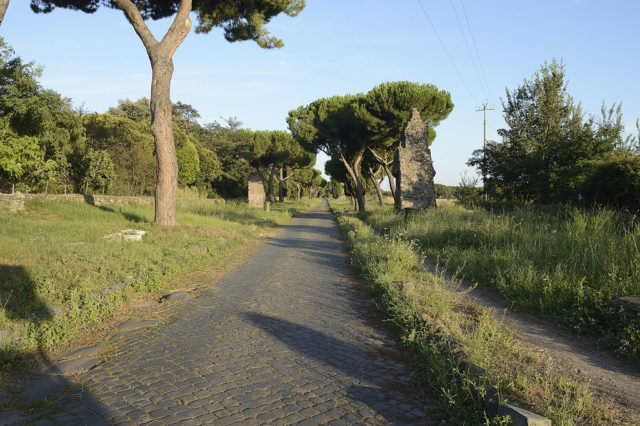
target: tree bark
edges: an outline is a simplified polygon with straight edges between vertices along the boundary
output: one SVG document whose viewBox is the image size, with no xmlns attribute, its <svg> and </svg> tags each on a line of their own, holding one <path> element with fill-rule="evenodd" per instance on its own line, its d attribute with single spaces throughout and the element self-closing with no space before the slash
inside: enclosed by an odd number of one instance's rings
<svg viewBox="0 0 640 426">
<path fill-rule="evenodd" d="M 284 166 L 281 166 L 279 170 L 279 202 L 284 202 Z"/>
<path fill-rule="evenodd" d="M 364 146 L 356 153 L 356 157 L 354 162 L 353 167 L 351 166 L 342 153 L 340 153 L 340 159 L 345 167 L 348 173 L 355 185 L 356 193 L 356 197 L 358 204 L 358 211 L 362 213 L 366 212 L 365 202 L 360 178 L 357 172 L 358 168 L 363 157 L 364 151 Z"/>
<path fill-rule="evenodd" d="M 382 167 L 381 165 L 378 169 L 379 170 L 375 172 L 370 168 L 368 168 L 370 179 L 375 187 L 378 197 L 379 201 L 379 205 L 382 206 L 384 205 L 384 201 L 383 194 L 381 188 L 381 180 L 379 183 L 375 177 L 376 173 L 377 175 Z"/>
<path fill-rule="evenodd" d="M 8 7 L 10 0 L 0 0 L 0 25 L 1 25 L 4 19 L 4 16 Z"/>
<path fill-rule="evenodd" d="M 384 156 L 381 156 L 372 149 L 370 147 L 369 150 L 376 159 L 382 166 L 387 177 L 388 177 L 390 188 L 391 193 L 393 198 L 395 199 L 395 182 L 392 174 L 389 168 L 392 162 L 388 160 L 389 153 L 387 152 L 384 153 Z"/>
<path fill-rule="evenodd" d="M 154 224 L 162 226 L 177 226 L 176 206 L 177 194 L 177 178 L 178 174 L 176 152 L 174 142 L 172 124 L 172 108 L 170 96 L 170 87 L 172 75 L 174 70 L 172 57 L 176 50 L 189 33 L 191 26 L 189 15 L 192 8 L 192 0 L 181 0 L 177 13 L 171 26 L 160 42 L 156 40 L 144 22 L 135 4 L 130 0 L 111 0 L 113 5 L 122 10 L 141 40 L 149 57 L 152 69 L 152 78 L 150 102 L 151 110 L 151 131 L 154 137 L 157 163 L 157 177 L 155 197 L 155 217 Z"/>
<path fill-rule="evenodd" d="M 271 170 L 269 174 L 268 185 L 268 197 L 269 201 L 273 204 L 275 201 L 275 197 L 273 191 L 273 181 L 275 174 L 276 169 L 276 165 L 274 163 L 271 168 Z"/>
<path fill-rule="evenodd" d="M 296 182 L 297 196 L 297 201 L 300 201 L 301 193 L 301 184 L 297 183 Z"/>
</svg>

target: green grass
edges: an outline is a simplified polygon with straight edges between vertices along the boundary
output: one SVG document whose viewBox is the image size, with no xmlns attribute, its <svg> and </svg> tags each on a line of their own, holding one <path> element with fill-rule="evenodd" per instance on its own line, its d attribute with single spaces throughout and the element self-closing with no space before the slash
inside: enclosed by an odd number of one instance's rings
<svg viewBox="0 0 640 426">
<path fill-rule="evenodd" d="M 173 279 L 207 265 L 223 264 L 232 251 L 256 240 L 264 230 L 286 221 L 293 215 L 309 207 L 311 202 L 275 204 L 268 213 L 260 209 L 251 209 L 242 204 L 218 204 L 206 200 L 181 202 L 177 210 L 180 226 L 173 228 L 152 227 L 153 206 L 95 206 L 79 203 L 29 201 L 24 212 L 13 215 L 0 212 L 0 329 L 12 329 L 20 338 L 12 343 L 0 344 L 0 369 L 14 369 L 24 355 L 42 349 L 47 349 L 76 335 L 81 328 L 85 331 L 97 328 L 121 306 L 137 297 L 164 289 Z M 104 236 L 129 228 L 148 231 L 141 242 L 127 242 L 105 239 Z M 53 315 L 45 310 L 47 306 L 63 309 L 63 315 Z M 117 282 L 121 287 L 112 292 L 104 291 Z"/>
<path fill-rule="evenodd" d="M 425 254 L 462 278 L 493 288 L 516 309 L 543 313 L 571 331 L 600 337 L 601 345 L 613 349 L 620 355 L 640 363 L 640 322 L 624 315 L 612 302 L 615 297 L 640 293 L 640 225 L 623 226 L 614 212 L 607 210 L 592 212 L 569 208 L 553 212 L 544 212 L 522 209 L 507 213 L 492 213 L 482 210 L 467 211 L 461 207 L 452 206 L 415 215 L 406 222 L 389 208 L 372 208 L 364 219 L 376 229 L 415 242 Z"/>
<path fill-rule="evenodd" d="M 461 293 L 451 288 L 443 278 L 426 272 L 422 265 L 422 253 L 416 243 L 396 234 L 379 235 L 352 214 L 338 212 L 338 222 L 351 252 L 352 262 L 376 299 L 379 307 L 394 325 L 403 343 L 414 355 L 413 371 L 419 381 L 440 397 L 440 406 L 448 419 L 456 424 L 500 423 L 505 419 L 486 417 L 478 396 L 485 385 L 498 386 L 505 401 L 527 407 L 551 419 L 554 424 L 588 424 L 611 423 L 622 420 L 593 398 L 587 383 L 575 375 L 555 370 L 549 362 L 529 353 L 521 347 L 512 330 L 502 324 L 493 311 L 468 302 Z M 345 212 L 348 203 L 331 201 L 334 211 Z M 468 369 L 459 360 L 465 360 L 481 369 Z M 396 218 L 388 216 L 379 220 L 389 225 Z"/>
</svg>

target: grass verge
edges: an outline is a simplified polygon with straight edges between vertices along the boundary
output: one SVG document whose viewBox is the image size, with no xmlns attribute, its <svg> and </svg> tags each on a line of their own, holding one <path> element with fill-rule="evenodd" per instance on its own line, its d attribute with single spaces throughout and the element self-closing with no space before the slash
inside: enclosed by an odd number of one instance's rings
<svg viewBox="0 0 640 426">
<path fill-rule="evenodd" d="M 562 210 L 545 212 L 522 209 L 506 213 L 494 213 L 481 210 L 470 211 L 458 206 L 448 207 L 413 215 L 406 221 L 389 207 L 373 206 L 363 219 L 378 231 L 414 242 L 431 258 L 438 259 L 440 266 L 456 272 L 460 278 L 492 287 L 516 309 L 543 313 L 564 327 L 575 332 L 598 337 L 602 346 L 612 349 L 618 354 L 640 365 L 640 319 L 626 315 L 612 302 L 617 297 L 640 293 L 640 224 L 624 225 L 613 211 L 605 210 L 590 212 L 568 207 Z"/>
<path fill-rule="evenodd" d="M 587 383 L 575 376 L 556 371 L 550 362 L 539 359 L 522 348 L 511 330 L 500 322 L 493 311 L 467 301 L 464 295 L 448 287 L 446 281 L 425 271 L 422 265 L 422 255 L 415 244 L 395 235 L 381 236 L 353 215 L 337 213 L 339 226 L 347 241 L 353 263 L 379 305 L 396 328 L 404 345 L 414 354 L 414 369 L 417 379 L 440 397 L 441 407 L 454 424 L 500 424 L 505 418 L 488 418 L 480 402 L 487 385 L 499 388 L 501 400 L 523 406 L 550 418 L 554 424 L 590 424 L 613 423 L 620 420 L 592 397 Z M 334 212 L 343 212 L 348 203 L 331 201 Z M 481 368 L 469 368 L 470 364 Z"/>
<path fill-rule="evenodd" d="M 119 308 L 144 295 L 166 289 L 170 282 L 180 281 L 179 277 L 197 269 L 225 263 L 230 253 L 257 240 L 267 229 L 287 221 L 291 216 L 308 208 L 312 202 L 274 204 L 269 212 L 259 209 L 252 209 L 243 204 L 217 204 L 206 200 L 181 202 L 178 208 L 179 227 L 163 228 L 152 226 L 153 206 L 96 206 L 71 202 L 35 201 L 27 202 L 25 211 L 16 215 L 0 213 L 0 338 L 0 371 L 32 368 L 37 354 L 84 333 L 89 333 L 103 326 Z M 147 231 L 141 242 L 125 242 L 120 239 L 103 237 L 130 228 Z"/>
</svg>

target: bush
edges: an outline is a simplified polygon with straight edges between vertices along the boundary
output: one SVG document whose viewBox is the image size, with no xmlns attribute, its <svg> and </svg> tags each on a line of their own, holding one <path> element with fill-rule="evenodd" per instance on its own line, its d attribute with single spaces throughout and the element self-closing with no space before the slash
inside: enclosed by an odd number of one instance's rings
<svg viewBox="0 0 640 426">
<path fill-rule="evenodd" d="M 580 198 L 588 205 L 599 204 L 621 209 L 640 210 L 640 157 L 627 154 L 611 157 L 601 160 L 595 160 L 587 163 L 587 169 L 584 181 L 579 187 Z"/>
</svg>

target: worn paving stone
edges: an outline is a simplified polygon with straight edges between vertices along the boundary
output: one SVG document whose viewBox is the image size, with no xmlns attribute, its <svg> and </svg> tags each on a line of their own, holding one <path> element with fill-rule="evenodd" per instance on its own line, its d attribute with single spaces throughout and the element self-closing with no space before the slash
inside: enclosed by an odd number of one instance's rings
<svg viewBox="0 0 640 426">
<path fill-rule="evenodd" d="M 99 364 L 100 364 L 101 360 L 97 358 L 77 358 L 79 359 L 66 360 L 46 367 L 41 370 L 41 374 L 59 374 L 83 371 L 85 370 L 89 370 Z"/>
<path fill-rule="evenodd" d="M 147 320 L 143 321 L 130 321 L 122 324 L 117 328 L 122 332 L 136 330 L 155 326 L 159 324 L 159 321 L 155 320 Z"/>
<path fill-rule="evenodd" d="M 83 357 L 92 357 L 98 354 L 101 350 L 99 346 L 84 346 L 86 347 L 81 347 L 70 351 L 63 356 L 64 359 L 71 359 Z"/>
<path fill-rule="evenodd" d="M 187 300 L 191 298 L 192 297 L 189 293 L 183 292 L 176 292 L 165 295 L 163 298 L 162 296 L 162 301 L 166 302 L 181 301 Z"/>
<path fill-rule="evenodd" d="M 356 281 L 347 263 L 334 219 L 324 204 L 294 219 L 280 229 L 276 236 L 255 249 L 244 262 L 217 282 L 182 303 L 164 306 L 175 315 L 170 323 L 134 321 L 121 326 L 120 332 L 157 325 L 146 333 L 130 333 L 112 343 L 116 354 L 95 368 L 77 377 L 81 384 L 82 394 L 67 396 L 60 403 L 65 415 L 75 416 L 79 425 L 94 422 L 156 422 L 160 424 L 266 424 L 318 423 L 353 424 L 430 424 L 432 420 L 425 412 L 425 405 L 434 405 L 434 401 L 415 400 L 416 393 L 406 381 L 409 374 L 402 360 L 391 346 L 393 338 L 375 310 L 375 306 Z"/>
</svg>

